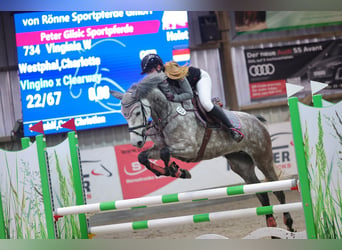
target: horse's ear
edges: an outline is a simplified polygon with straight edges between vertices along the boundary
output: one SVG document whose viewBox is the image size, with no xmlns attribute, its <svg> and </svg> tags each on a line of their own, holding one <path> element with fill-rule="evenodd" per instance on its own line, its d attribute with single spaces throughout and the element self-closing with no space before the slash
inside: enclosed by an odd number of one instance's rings
<svg viewBox="0 0 342 250">
<path fill-rule="evenodd" d="M 110 89 L 110 94 L 116 98 L 117 98 L 121 100 L 122 100 L 123 94 L 123 93 L 117 91 L 111 90 Z"/>
</svg>

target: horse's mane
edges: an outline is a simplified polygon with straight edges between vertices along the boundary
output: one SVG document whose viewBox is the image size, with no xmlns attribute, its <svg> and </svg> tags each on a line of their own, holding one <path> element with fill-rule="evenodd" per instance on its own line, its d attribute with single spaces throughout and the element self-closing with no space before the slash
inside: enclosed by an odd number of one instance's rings
<svg viewBox="0 0 342 250">
<path fill-rule="evenodd" d="M 158 87 L 159 84 L 163 82 L 167 78 L 164 72 L 153 72 L 144 77 L 144 78 L 137 83 L 131 86 L 130 91 L 131 89 L 134 93 L 134 97 L 139 99 L 144 98 L 154 89 Z"/>
</svg>

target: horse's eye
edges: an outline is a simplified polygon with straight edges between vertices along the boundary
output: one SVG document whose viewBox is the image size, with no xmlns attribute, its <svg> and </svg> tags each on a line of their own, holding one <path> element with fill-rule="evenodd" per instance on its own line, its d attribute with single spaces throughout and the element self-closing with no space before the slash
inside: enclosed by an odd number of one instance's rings
<svg viewBox="0 0 342 250">
<path fill-rule="evenodd" d="M 140 111 L 136 113 L 136 116 L 140 116 L 141 112 Z"/>
</svg>

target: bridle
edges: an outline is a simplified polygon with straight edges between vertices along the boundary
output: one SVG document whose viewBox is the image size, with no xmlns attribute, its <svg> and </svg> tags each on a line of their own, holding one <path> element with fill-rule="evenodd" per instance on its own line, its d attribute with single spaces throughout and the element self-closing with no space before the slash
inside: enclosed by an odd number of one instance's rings
<svg viewBox="0 0 342 250">
<path fill-rule="evenodd" d="M 140 125 L 135 126 L 131 127 L 128 127 L 128 131 L 131 133 L 134 133 L 142 137 L 144 142 L 146 141 L 147 135 L 146 131 L 151 127 L 151 124 L 148 122 L 147 117 L 147 112 L 145 107 L 149 108 L 151 111 L 151 107 L 145 104 L 140 100 L 135 100 L 127 104 L 123 104 L 125 108 L 128 108 L 133 105 L 139 103 L 142 111 L 143 119 L 143 123 Z M 129 110 L 129 114 L 124 114 L 124 116 L 127 120 L 130 117 L 134 109 L 138 107 L 138 105 L 135 105 L 134 107 Z M 136 132 L 136 130 L 141 128 L 144 128 L 140 134 L 137 130 Z"/>
<path fill-rule="evenodd" d="M 128 114 L 123 114 L 123 116 L 127 119 L 129 119 L 134 109 L 138 107 L 139 106 L 134 104 L 139 104 L 142 111 L 143 119 L 143 124 L 132 127 L 128 127 L 128 132 L 133 133 L 142 137 L 143 139 L 144 144 L 148 136 L 150 136 L 155 135 L 147 132 L 151 129 L 154 128 L 154 133 L 158 134 L 163 137 L 162 132 L 169 122 L 170 119 L 174 119 L 175 117 L 179 115 L 176 111 L 176 114 L 172 115 L 172 111 L 168 112 L 164 118 L 160 118 L 156 121 L 149 122 L 147 118 L 147 113 L 146 108 L 149 108 L 151 113 L 152 113 L 152 107 L 148 105 L 143 103 L 140 99 L 135 99 L 129 103 L 125 104 L 121 104 L 126 108 L 127 108 L 131 107 L 129 106 L 136 105 L 131 108 Z M 140 129 L 140 128 L 144 128 L 141 133 L 135 130 Z M 171 108 L 170 107 L 166 110 L 171 110 Z M 168 102 L 168 106 L 170 106 L 170 102 Z"/>
</svg>

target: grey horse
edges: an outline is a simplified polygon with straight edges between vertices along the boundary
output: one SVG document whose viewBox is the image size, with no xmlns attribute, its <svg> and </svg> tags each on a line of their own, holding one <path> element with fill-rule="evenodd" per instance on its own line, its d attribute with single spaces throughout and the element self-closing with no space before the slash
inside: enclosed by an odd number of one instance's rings
<svg viewBox="0 0 342 250">
<path fill-rule="evenodd" d="M 131 144 L 139 148 L 143 147 L 148 135 L 154 143 L 152 147 L 140 153 L 138 157 L 139 162 L 158 176 L 163 175 L 179 178 L 192 178 L 187 170 L 179 168 L 174 162 L 169 163 L 171 156 L 185 162 L 196 162 L 221 156 L 226 158 L 232 170 L 240 176 L 248 184 L 260 182 L 255 173 L 255 165 L 259 168 L 268 181 L 277 181 L 278 177 L 274 168 L 271 138 L 265 125 L 255 116 L 247 113 L 231 111 L 237 118 L 241 125 L 241 130 L 245 136 L 241 142 L 234 141 L 226 130 L 217 128 L 212 130 L 204 149 L 203 145 L 206 129 L 196 117 L 191 100 L 183 103 L 169 102 L 158 86 L 163 80 L 158 73 L 148 75 L 139 82 L 133 85 L 124 93 L 116 91 L 111 91 L 112 95 L 121 100 L 121 112 L 127 121 Z M 270 206 L 268 193 L 258 193 L 257 197 L 263 206 Z M 289 212 L 285 212 L 284 221 L 289 231 L 295 231 L 292 227 L 293 221 Z M 286 204 L 285 195 L 283 191 L 273 192 L 281 204 Z M 266 215 L 266 226 L 276 227 L 276 223 L 273 215 Z M 148 159 L 161 159 L 165 166 L 161 167 L 153 163 Z M 152 118 L 152 123 L 147 119 Z"/>
</svg>

